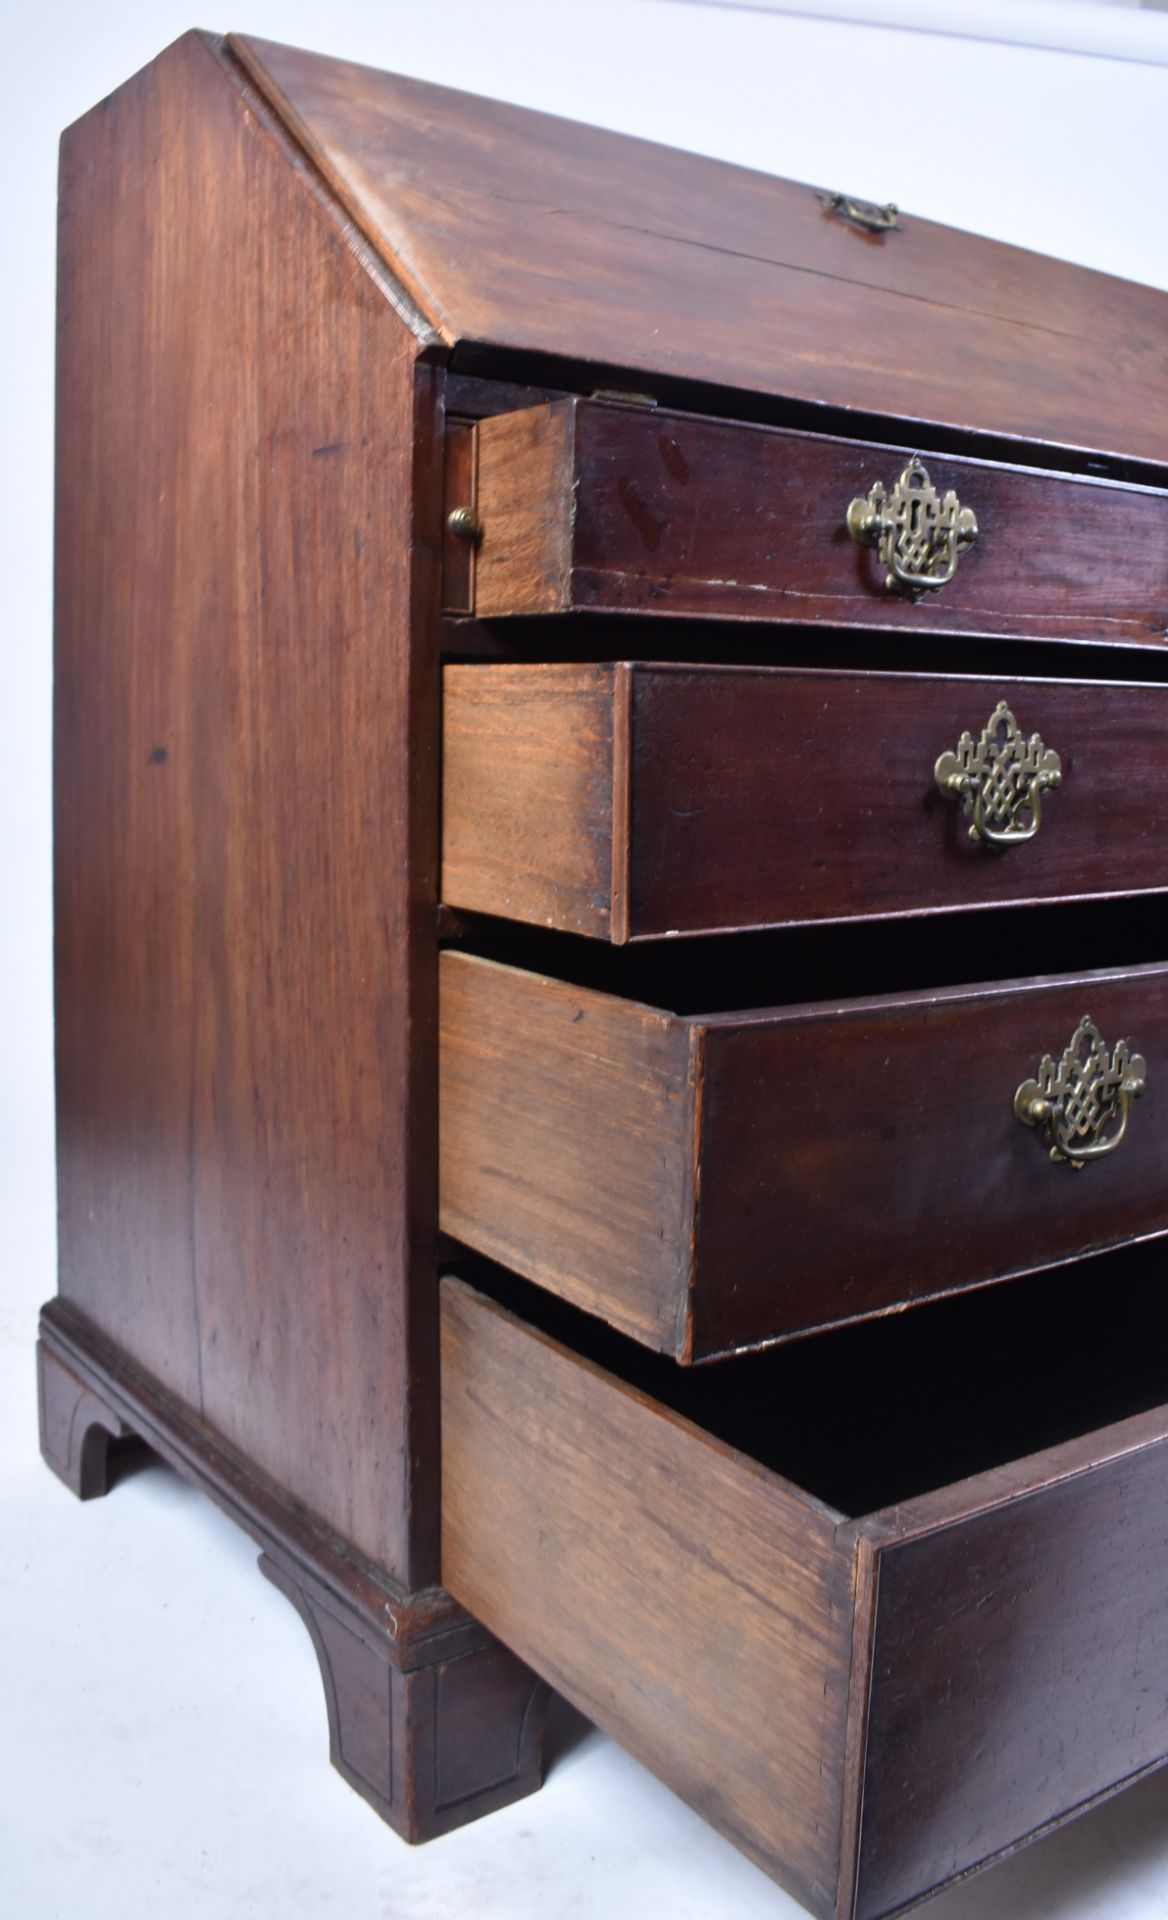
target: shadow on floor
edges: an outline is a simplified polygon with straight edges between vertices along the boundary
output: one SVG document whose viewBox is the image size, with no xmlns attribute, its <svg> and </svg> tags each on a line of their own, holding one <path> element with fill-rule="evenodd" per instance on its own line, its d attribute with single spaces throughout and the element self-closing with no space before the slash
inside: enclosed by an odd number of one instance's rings
<svg viewBox="0 0 1168 1920">
<path fill-rule="evenodd" d="M 553 1691 L 548 1702 L 544 1747 L 544 1765 L 545 1777 L 550 1776 L 556 1767 L 591 1740 L 602 1738 L 598 1729 L 567 1701 Z"/>
<path fill-rule="evenodd" d="M 1148 1882 L 1168 1886 L 1168 1770 L 1162 1769 L 1119 1793 L 1116 1797 L 957 1888 L 937 1898 L 929 1907 L 930 1920 L 1076 1920 L 1076 1916 L 1127 1915 L 1162 1911 L 1149 1904 Z"/>
</svg>

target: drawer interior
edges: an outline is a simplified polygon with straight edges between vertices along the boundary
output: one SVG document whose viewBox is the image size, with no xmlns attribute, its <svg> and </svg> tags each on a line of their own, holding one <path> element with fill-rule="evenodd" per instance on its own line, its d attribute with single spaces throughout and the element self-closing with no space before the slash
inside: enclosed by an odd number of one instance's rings
<svg viewBox="0 0 1168 1920">
<path fill-rule="evenodd" d="M 813 1496 L 841 1518 L 857 1518 L 915 1498 L 1168 1402 L 1168 1260 L 1161 1241 L 1114 1250 L 1077 1264 L 932 1303 L 926 1312 L 893 1315 L 834 1330 L 829 1335 L 685 1369 L 502 1268 L 474 1257 L 454 1258 L 445 1265 L 527 1322 Z"/>
<path fill-rule="evenodd" d="M 711 662 L 824 670 L 941 673 L 969 678 L 1027 677 L 1106 681 L 1129 677 L 1146 682 L 1168 681 L 1168 644 L 1093 646 L 1069 638 L 1041 641 L 982 633 L 940 635 L 923 631 L 884 635 L 873 629 L 794 623 L 776 628 L 748 621 L 696 620 L 677 615 L 664 619 L 650 613 L 572 614 L 536 615 L 508 623 L 447 614 L 442 623 L 442 656 L 444 663 L 516 662 L 526 664 L 636 660 L 643 663 L 704 665 Z"/>
<path fill-rule="evenodd" d="M 801 1345 L 794 1360 L 781 1351 L 685 1374 L 500 1275 L 477 1266 L 442 1282 L 443 1582 L 477 1617 L 825 1920 L 886 1920 L 1104 1797 L 1168 1757 L 1168 1620 L 1161 1600 L 1168 1573 L 1168 1362 L 1163 1355 L 1163 1256 L 1137 1247 L 1055 1276 Z"/>
<path fill-rule="evenodd" d="M 689 1017 L 855 997 L 861 980 L 864 995 L 925 991 L 1038 975 L 1154 964 L 1164 959 L 1165 906 L 1161 897 L 1030 907 L 1021 916 L 1010 908 L 988 909 L 961 926 L 934 918 L 868 922 L 862 929 L 863 974 L 857 975 L 856 929 L 848 925 L 805 926 L 613 947 L 602 941 L 474 914 L 444 913 L 444 942 L 508 964 Z"/>
</svg>

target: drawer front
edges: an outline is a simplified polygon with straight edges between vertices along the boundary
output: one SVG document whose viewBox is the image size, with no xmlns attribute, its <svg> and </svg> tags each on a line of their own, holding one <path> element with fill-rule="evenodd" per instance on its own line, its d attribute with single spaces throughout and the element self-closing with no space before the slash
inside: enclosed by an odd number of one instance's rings
<svg viewBox="0 0 1168 1920">
<path fill-rule="evenodd" d="M 817 1914 L 841 1920 L 882 1920 L 1103 1797 L 1168 1754 L 1168 1612 L 1161 1603 L 1168 1572 L 1168 1410 L 1163 1406 L 851 1522 L 665 1405 L 535 1330 L 460 1282 L 442 1283 L 443 1584 L 495 1634 L 648 1765 Z"/>
<path fill-rule="evenodd" d="M 618 942 L 689 933 L 1159 891 L 1168 888 L 1168 686 L 949 677 L 705 666 L 451 665 L 444 671 L 442 896 L 449 904 Z"/>
<path fill-rule="evenodd" d="M 978 523 L 975 540 L 957 554 L 953 574 L 941 587 L 888 590 L 886 558 L 848 533 L 849 506 L 881 486 L 890 498 L 915 450 L 589 401 L 568 399 L 479 423 L 476 510 L 483 530 L 475 564 L 474 607 L 481 617 L 574 611 L 644 612 L 1068 640 L 1163 645 L 1168 618 L 1168 495 L 1157 491 L 925 452 L 926 477 L 939 501 L 952 490 Z M 940 577 L 954 559 L 898 548 L 901 569 Z"/>
<path fill-rule="evenodd" d="M 958 1872 L 978 1866 L 1163 1761 L 1168 1749 L 1168 1467 L 1167 1408 L 1057 1451 L 1056 1462 L 1003 1471 L 983 1491 L 975 1481 L 905 1509 L 881 1541 L 860 1845 L 857 1920 L 879 1920 Z"/>
<path fill-rule="evenodd" d="M 1168 966 L 861 1001 L 685 1019 L 454 951 L 441 956 L 440 1213 L 446 1231 L 655 1348 L 688 1362 L 854 1320 L 1168 1230 Z M 1088 1014 L 1105 1048 L 1094 1067 L 1118 1070 L 1112 1095 L 1088 1065 L 1090 1035 L 1080 1036 L 1081 1073 L 1066 1069 L 1065 1106 L 1098 1098 L 1114 1107 L 1097 1143 L 1114 1142 L 1127 1106 L 1125 1137 L 1090 1165 L 1051 1160 L 1047 1132 L 1018 1118 L 1015 1098 L 1046 1058 L 1058 1064 Z M 1121 1099 L 1120 1041 L 1147 1061 L 1142 1093 Z"/>
</svg>

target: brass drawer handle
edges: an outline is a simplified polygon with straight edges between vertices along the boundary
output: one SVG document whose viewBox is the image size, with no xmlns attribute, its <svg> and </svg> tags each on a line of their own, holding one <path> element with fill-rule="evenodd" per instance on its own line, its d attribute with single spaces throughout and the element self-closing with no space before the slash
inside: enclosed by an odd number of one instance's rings
<svg viewBox="0 0 1168 1920">
<path fill-rule="evenodd" d="M 955 752 L 944 752 L 935 763 L 935 781 L 942 795 L 961 802 L 971 820 L 969 836 L 995 846 L 1008 847 L 1034 838 L 1041 824 L 1041 795 L 1062 785 L 1061 757 L 1035 733 L 1026 740 L 1005 700 L 998 703 L 976 742 L 968 731 L 960 735 Z"/>
<path fill-rule="evenodd" d="M 915 600 L 925 592 L 945 586 L 955 575 L 959 557 L 978 537 L 977 519 L 971 509 L 962 507 L 952 489 L 939 498 L 920 459 L 915 455 L 902 471 L 890 494 L 878 480 L 865 497 L 853 498 L 846 513 L 848 532 L 859 544 L 877 549 L 882 564 L 887 568 L 886 586 Z"/>
<path fill-rule="evenodd" d="M 1059 1061 L 1044 1055 L 1035 1078 L 1023 1082 L 1014 1096 L 1014 1111 L 1026 1125 L 1041 1129 L 1052 1160 L 1068 1162 L 1075 1170 L 1118 1149 L 1126 1135 L 1132 1100 L 1145 1091 L 1147 1068 L 1143 1057 L 1130 1051 L 1127 1041 L 1119 1041 L 1110 1052 L 1089 1015 L 1084 1015 Z"/>
</svg>

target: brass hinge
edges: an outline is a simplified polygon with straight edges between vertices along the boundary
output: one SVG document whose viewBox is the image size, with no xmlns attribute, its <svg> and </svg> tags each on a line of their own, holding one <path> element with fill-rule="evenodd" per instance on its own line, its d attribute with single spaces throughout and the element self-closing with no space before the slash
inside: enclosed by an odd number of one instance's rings
<svg viewBox="0 0 1168 1920">
<path fill-rule="evenodd" d="M 589 397 L 596 401 L 614 402 L 632 406 L 654 408 L 659 404 L 654 396 L 640 392 L 602 388 L 594 390 Z"/>
</svg>

